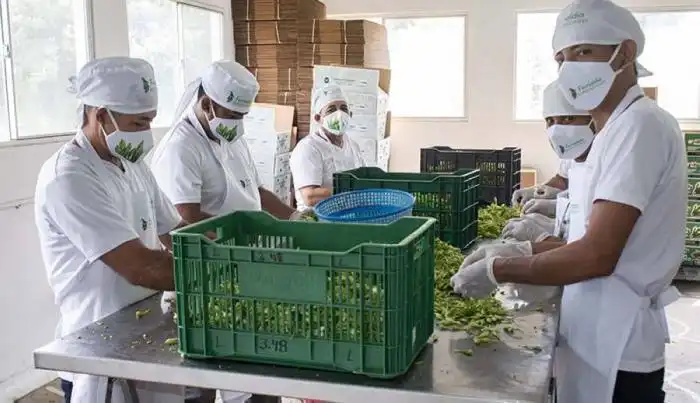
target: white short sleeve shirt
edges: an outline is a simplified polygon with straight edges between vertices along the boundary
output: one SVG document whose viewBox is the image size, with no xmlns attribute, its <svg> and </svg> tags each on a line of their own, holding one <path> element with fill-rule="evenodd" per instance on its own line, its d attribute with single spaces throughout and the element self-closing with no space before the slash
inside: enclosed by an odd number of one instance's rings
<svg viewBox="0 0 700 403">
<path fill-rule="evenodd" d="M 637 294 L 644 296 L 656 296 L 670 284 L 680 266 L 684 245 L 687 196 L 686 158 L 683 135 L 676 120 L 649 98 L 642 98 L 634 103 L 616 119 L 610 122 L 596 137 L 586 162 L 591 170 L 590 190 L 591 202 L 606 200 L 634 207 L 641 212 L 619 260 L 615 268 L 615 274 L 624 278 Z M 637 372 L 651 372 L 664 366 L 664 330 L 660 310 L 643 310 L 638 316 L 622 358 L 621 370 Z M 623 102 L 629 102 L 643 93 L 639 87 L 633 87 Z M 588 215 L 591 211 L 592 205 L 584 207 Z"/>
</svg>

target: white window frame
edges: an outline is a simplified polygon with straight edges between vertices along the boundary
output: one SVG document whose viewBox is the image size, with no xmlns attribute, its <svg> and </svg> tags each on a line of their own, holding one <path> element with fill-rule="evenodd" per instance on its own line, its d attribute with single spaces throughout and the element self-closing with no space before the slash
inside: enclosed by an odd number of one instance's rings
<svg viewBox="0 0 700 403">
<path fill-rule="evenodd" d="M 182 28 L 183 24 L 182 17 L 182 12 L 183 6 L 188 6 L 220 14 L 221 20 L 220 44 L 221 46 L 220 53 L 225 59 L 226 49 L 225 38 L 224 34 L 227 26 L 225 17 L 226 11 L 223 7 L 219 7 L 215 5 L 192 0 L 169 0 L 175 4 L 176 8 L 176 27 L 178 39 L 177 50 L 178 67 L 177 68 L 177 81 L 181 86 L 178 90 L 181 96 L 189 83 L 185 81 L 185 62 L 183 32 Z M 167 128 L 169 124 L 164 125 L 153 126 L 154 129 L 162 129 Z M 130 48 L 127 53 L 130 54 Z M 125 1 L 125 7 L 127 7 Z M 128 36 L 128 27 L 127 34 Z"/>
<path fill-rule="evenodd" d="M 541 9 L 520 9 L 515 11 L 515 18 L 516 24 L 513 41 L 514 45 L 513 80 L 512 105 L 512 118 L 515 123 L 525 123 L 542 122 L 542 119 L 517 119 L 517 50 L 518 30 L 517 21 L 517 17 L 522 14 L 558 14 L 562 9 L 552 8 L 543 8 Z M 645 13 L 649 14 L 660 13 L 696 12 L 700 11 L 700 5 L 696 6 L 690 5 L 685 5 L 681 6 L 660 6 L 626 7 L 634 14 Z M 697 118 L 686 118 L 676 119 L 680 124 L 687 125 L 687 124 L 694 125 L 700 124 L 700 116 Z"/>
<path fill-rule="evenodd" d="M 328 19 L 340 19 L 344 20 L 357 19 L 379 19 L 383 25 L 386 19 L 416 19 L 439 18 L 463 18 L 464 22 L 464 34 L 463 41 L 464 45 L 463 58 L 464 73 L 463 74 L 463 111 L 461 117 L 432 117 L 410 116 L 396 116 L 392 115 L 391 119 L 396 121 L 417 122 L 469 122 L 469 98 L 468 83 L 469 73 L 468 62 L 469 16 L 467 12 L 456 12 L 436 13 L 432 12 L 424 13 L 413 13 L 393 13 L 371 14 L 352 14 L 328 15 Z M 388 97 L 391 98 L 391 93 Z"/>
<path fill-rule="evenodd" d="M 22 0 L 0 0 L 0 68 L 2 68 L 4 83 L 4 92 L 0 95 L 5 98 L 7 109 L 9 138 L 0 135 L 0 143 L 14 141 L 28 141 L 73 135 L 75 131 L 54 133 L 31 136 L 22 136 L 18 130 L 18 116 L 15 95 L 13 54 L 12 49 L 12 37 L 9 14 L 9 2 Z M 83 13 L 83 19 L 76 19 L 76 33 L 80 31 L 84 33 L 86 57 L 87 61 L 93 60 L 95 55 L 94 42 L 94 27 L 92 19 L 93 0 L 81 0 Z M 66 88 L 70 84 L 66 80 Z M 82 25 L 78 26 L 79 21 Z"/>
</svg>

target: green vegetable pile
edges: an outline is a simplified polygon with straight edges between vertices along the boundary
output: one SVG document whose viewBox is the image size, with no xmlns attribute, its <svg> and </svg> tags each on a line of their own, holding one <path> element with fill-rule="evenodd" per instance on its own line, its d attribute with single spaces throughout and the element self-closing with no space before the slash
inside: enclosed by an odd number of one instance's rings
<svg viewBox="0 0 700 403">
<path fill-rule="evenodd" d="M 493 203 L 478 210 L 478 236 L 483 239 L 496 239 L 500 237 L 502 231 L 508 220 L 522 216 L 519 208 L 493 202 Z"/>
<path fill-rule="evenodd" d="M 439 327 L 444 330 L 461 331 L 466 331 L 473 335 L 474 342 L 478 345 L 485 344 L 497 340 L 500 326 L 509 323 L 509 317 L 500 302 L 492 296 L 484 299 L 467 299 L 453 294 L 450 279 L 458 270 L 464 258 L 460 250 L 440 240 L 435 241 L 435 315 Z"/>
<path fill-rule="evenodd" d="M 204 297 L 207 301 L 207 326 L 214 329 L 269 333 L 276 335 L 353 342 L 359 342 L 362 334 L 366 343 L 380 344 L 384 342 L 384 286 L 380 275 L 370 273 L 366 273 L 362 282 L 360 273 L 335 271 L 327 280 L 327 289 L 332 290 L 327 297 L 327 305 L 299 304 L 258 300 L 241 296 L 237 285 L 233 286 L 227 282 L 212 290 L 211 294 L 234 295 L 233 299 L 225 297 Z M 188 318 L 190 326 L 203 327 L 204 311 L 195 293 L 188 300 Z M 360 311 L 358 307 L 361 302 L 362 294 L 364 298 L 364 310 Z"/>
<path fill-rule="evenodd" d="M 225 282 L 219 285 L 210 283 L 205 288 L 214 296 L 205 297 L 206 311 L 197 292 L 192 294 L 187 299 L 188 326 L 203 327 L 206 314 L 206 326 L 213 329 L 268 333 L 282 336 L 353 342 L 363 342 L 380 345 L 385 342 L 385 286 L 382 274 L 335 271 L 327 280 L 327 305 L 300 304 L 259 300 L 242 297 L 234 274 L 233 283 Z M 508 320 L 506 312 L 498 301 L 492 297 L 481 300 L 465 299 L 452 294 L 450 279 L 458 270 L 463 260 L 460 250 L 440 240 L 435 241 L 435 316 L 442 330 L 469 331 L 478 345 L 498 339 L 499 326 Z M 191 283 L 190 290 L 202 289 L 202 284 Z M 358 309 L 362 301 L 363 309 Z"/>
</svg>

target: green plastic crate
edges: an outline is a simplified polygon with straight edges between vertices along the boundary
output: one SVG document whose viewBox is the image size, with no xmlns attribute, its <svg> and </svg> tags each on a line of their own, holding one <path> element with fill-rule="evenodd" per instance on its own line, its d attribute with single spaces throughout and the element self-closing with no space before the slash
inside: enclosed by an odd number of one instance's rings
<svg viewBox="0 0 700 403">
<path fill-rule="evenodd" d="M 173 244 L 180 353 L 187 357 L 226 359 L 356 373 L 379 378 L 390 378 L 405 374 L 434 331 L 434 257 L 435 219 L 407 216 L 389 225 L 320 223 L 300 221 L 280 221 L 264 212 L 236 212 L 229 215 L 209 219 L 173 232 Z M 209 240 L 204 234 L 217 235 L 216 241 Z"/>
<path fill-rule="evenodd" d="M 477 237 L 480 171 L 476 169 L 467 169 L 459 170 L 449 173 L 402 173 L 386 172 L 379 168 L 373 167 L 365 167 L 334 174 L 334 193 L 344 192 L 370 188 L 388 188 L 402 190 L 411 193 L 417 198 L 413 211 L 413 216 L 423 216 L 436 218 L 438 222 L 437 236 L 442 240 L 460 249 L 467 249 L 474 243 Z"/>
</svg>

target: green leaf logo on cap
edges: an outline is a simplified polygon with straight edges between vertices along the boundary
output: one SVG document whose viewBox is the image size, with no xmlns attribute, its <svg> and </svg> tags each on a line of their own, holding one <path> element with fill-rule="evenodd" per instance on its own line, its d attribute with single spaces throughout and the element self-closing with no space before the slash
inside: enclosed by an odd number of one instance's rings
<svg viewBox="0 0 700 403">
<path fill-rule="evenodd" d="M 141 78 L 142 82 L 142 86 L 145 93 L 149 93 L 153 88 L 155 85 L 155 83 L 153 79 L 143 77 Z"/>
<path fill-rule="evenodd" d="M 234 100 L 234 95 L 232 91 L 229 91 L 228 95 L 225 102 L 230 103 Z"/>
</svg>

